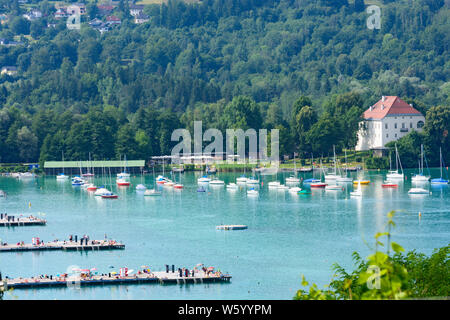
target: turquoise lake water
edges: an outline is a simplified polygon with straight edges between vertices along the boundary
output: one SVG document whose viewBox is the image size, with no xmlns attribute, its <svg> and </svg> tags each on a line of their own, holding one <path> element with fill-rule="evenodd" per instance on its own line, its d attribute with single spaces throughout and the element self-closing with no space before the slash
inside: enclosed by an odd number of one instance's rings
<svg viewBox="0 0 450 320">
<path fill-rule="evenodd" d="M 156 271 L 165 269 L 165 264 L 191 268 L 200 262 L 232 274 L 231 284 L 168 285 L 130 285 L 80 288 L 58 288 L 18 290 L 5 294 L 5 299 L 291 299 L 301 286 L 301 275 L 321 286 L 329 282 L 332 275 L 331 265 L 336 262 L 347 268 L 352 268 L 351 252 L 358 251 L 365 257 L 372 252 L 368 245 L 374 244 L 373 236 L 376 232 L 384 230 L 387 212 L 391 210 L 404 210 L 397 213 L 394 220 L 397 225 L 393 232 L 393 239 L 407 250 L 415 250 L 428 254 L 435 248 L 447 245 L 450 239 L 450 186 L 423 185 L 433 194 L 411 196 L 406 193 L 411 186 L 410 179 L 412 171 L 406 171 L 407 179 L 396 189 L 383 189 L 381 184 L 385 178 L 385 172 L 372 171 L 363 175 L 371 180 L 370 185 L 362 186 L 363 197 L 351 198 L 348 193 L 354 188 L 352 184 L 344 184 L 345 191 L 312 190 L 312 195 L 300 195 L 268 189 L 267 182 L 277 180 L 275 176 L 262 177 L 263 184 L 258 198 L 248 198 L 244 187 L 232 192 L 223 187 L 210 187 L 206 193 L 197 193 L 197 179 L 201 173 L 184 173 L 181 180 L 185 187 L 182 191 L 164 188 L 162 197 L 145 197 L 134 189 L 142 180 L 141 176 L 131 177 L 132 187 L 111 188 L 120 195 L 118 200 L 101 199 L 77 187 L 72 187 L 70 181 L 58 182 L 54 176 L 42 177 L 25 181 L 4 177 L 0 177 L 0 188 L 8 193 L 7 199 L 0 198 L 0 210 L 11 215 L 20 213 L 37 215 L 40 211 L 48 222 L 46 226 L 0 228 L 0 238 L 3 242 L 14 243 L 22 240 L 29 244 L 36 235 L 45 241 L 68 238 L 69 234 L 90 235 L 90 239 L 112 238 L 126 243 L 126 250 L 93 252 L 29 252 L 0 254 L 0 270 L 4 276 L 17 277 L 64 273 L 68 267 L 95 268 L 102 274 L 127 267 L 135 270 L 146 264 Z M 221 224 L 247 224 L 249 229 L 241 231 L 218 231 L 215 227 Z M 226 183 L 235 182 L 238 172 L 218 175 Z M 153 175 L 147 175 L 143 182 L 148 186 L 153 186 Z M 98 186 L 102 184 L 102 177 L 96 177 L 93 182 Z M 432 169 L 432 177 L 439 177 L 439 170 Z M 287 174 L 277 174 L 283 184 Z M 310 178 L 312 174 L 300 174 L 300 177 Z"/>
</svg>

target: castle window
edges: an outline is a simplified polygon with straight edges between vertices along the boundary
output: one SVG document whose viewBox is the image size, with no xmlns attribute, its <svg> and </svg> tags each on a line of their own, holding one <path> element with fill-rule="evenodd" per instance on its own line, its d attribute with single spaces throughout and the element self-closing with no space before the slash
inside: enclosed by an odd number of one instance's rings
<svg viewBox="0 0 450 320">
<path fill-rule="evenodd" d="M 424 122 L 423 121 L 419 121 L 417 124 L 417 128 L 422 128 L 424 126 Z"/>
</svg>

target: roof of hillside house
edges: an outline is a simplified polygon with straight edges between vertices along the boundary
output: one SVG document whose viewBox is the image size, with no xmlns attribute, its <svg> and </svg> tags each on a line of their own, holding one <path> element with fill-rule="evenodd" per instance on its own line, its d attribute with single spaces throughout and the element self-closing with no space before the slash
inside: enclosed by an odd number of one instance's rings
<svg viewBox="0 0 450 320">
<path fill-rule="evenodd" d="M 381 100 L 380 100 L 363 113 L 364 119 L 369 120 L 379 120 L 384 118 L 390 115 L 423 115 L 411 105 L 396 96 L 383 96 Z"/>
<path fill-rule="evenodd" d="M 112 16 L 109 16 L 105 19 L 108 21 L 116 22 L 120 22 L 121 21 L 120 18 L 116 17 L 118 16 L 110 15 Z"/>
</svg>

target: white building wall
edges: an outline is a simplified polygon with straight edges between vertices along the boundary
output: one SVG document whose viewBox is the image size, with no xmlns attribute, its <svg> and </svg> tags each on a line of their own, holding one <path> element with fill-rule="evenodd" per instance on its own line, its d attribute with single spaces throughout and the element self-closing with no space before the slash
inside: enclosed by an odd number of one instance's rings
<svg viewBox="0 0 450 320">
<path fill-rule="evenodd" d="M 381 120 L 365 120 L 364 122 L 368 130 L 364 131 L 361 128 L 358 133 L 358 142 L 355 148 L 356 151 L 368 150 L 375 148 L 380 148 L 385 146 L 389 142 L 397 140 L 411 132 L 413 129 L 420 132 L 424 129 L 418 126 L 419 121 L 425 123 L 425 117 L 421 115 L 394 115 L 385 117 Z"/>
</svg>

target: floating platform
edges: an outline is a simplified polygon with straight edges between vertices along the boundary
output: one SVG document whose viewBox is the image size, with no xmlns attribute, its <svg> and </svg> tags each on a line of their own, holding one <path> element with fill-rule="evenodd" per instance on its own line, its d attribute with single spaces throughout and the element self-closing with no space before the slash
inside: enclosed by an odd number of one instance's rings
<svg viewBox="0 0 450 320">
<path fill-rule="evenodd" d="M 248 226 L 246 225 L 219 225 L 221 226 L 216 226 L 216 229 L 219 230 L 243 230 L 248 229 Z"/>
<path fill-rule="evenodd" d="M 40 251 L 53 250 L 76 251 L 113 250 L 118 249 L 125 249 L 125 245 L 114 241 L 94 240 L 86 244 L 81 244 L 80 242 L 60 241 L 55 241 L 37 245 L 31 244 L 5 244 L 7 245 L 0 244 L 0 252 L 7 252 L 30 251 Z"/>
<path fill-rule="evenodd" d="M 0 221 L 0 226 L 4 227 L 17 226 L 25 226 L 42 225 L 46 225 L 46 220 L 38 218 L 32 217 L 24 217 L 8 216 L 5 218 L 1 218 Z"/>
<path fill-rule="evenodd" d="M 231 282 L 230 281 L 232 277 L 230 275 L 218 274 L 211 274 L 209 275 L 201 271 L 195 273 L 194 276 L 179 276 L 179 273 L 154 272 L 150 274 L 139 274 L 124 276 L 94 275 L 86 279 L 71 277 L 55 277 L 51 279 L 47 278 L 42 279 L 37 277 L 31 278 L 20 278 L 12 279 L 6 278 L 4 283 L 7 290 L 11 288 L 16 289 L 41 288 L 50 287 L 70 287 L 81 286 L 108 285 L 131 284 L 193 284 Z"/>
</svg>

